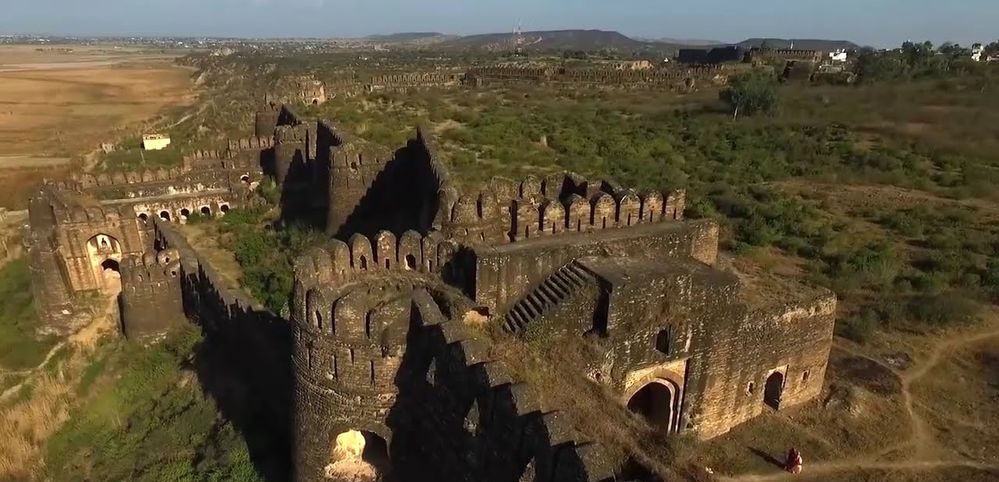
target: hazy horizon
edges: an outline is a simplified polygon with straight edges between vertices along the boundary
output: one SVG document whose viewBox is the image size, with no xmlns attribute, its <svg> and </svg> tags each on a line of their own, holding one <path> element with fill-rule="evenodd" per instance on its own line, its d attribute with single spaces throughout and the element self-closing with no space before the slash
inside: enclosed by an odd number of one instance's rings
<svg viewBox="0 0 999 482">
<path fill-rule="evenodd" d="M 897 45 L 906 40 L 951 41 L 966 44 L 996 40 L 999 10 L 987 0 L 956 0 L 952 6 L 926 0 L 851 0 L 809 5 L 788 0 L 772 0 L 749 4 L 734 0 L 704 0 L 680 9 L 661 1 L 635 0 L 616 2 L 585 0 L 550 0 L 542 2 L 524 0 L 463 2 L 444 0 L 425 0 L 419 3 L 402 0 L 215 0 L 211 4 L 194 0 L 92 0 L 85 3 L 74 0 L 7 0 L 0 22 L 0 34 L 29 34 L 82 36 L 160 36 L 270 38 L 357 38 L 371 35 L 407 32 L 439 32 L 458 35 L 510 32 L 519 24 L 525 31 L 576 29 L 614 30 L 632 37 L 710 40 L 733 42 L 756 37 L 845 40 L 881 47 Z"/>
</svg>

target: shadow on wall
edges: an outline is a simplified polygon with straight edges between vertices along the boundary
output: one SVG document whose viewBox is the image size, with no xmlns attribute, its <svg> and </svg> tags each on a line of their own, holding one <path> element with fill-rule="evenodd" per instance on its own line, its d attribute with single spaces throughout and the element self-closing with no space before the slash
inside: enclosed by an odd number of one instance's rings
<svg viewBox="0 0 999 482">
<path fill-rule="evenodd" d="M 413 311 L 405 355 L 396 378 L 398 397 L 386 420 L 393 435 L 389 450 L 391 470 L 397 480 L 417 481 L 460 480 L 491 482 L 558 482 L 609 481 L 613 475 L 606 467 L 593 464 L 594 446 L 587 444 L 579 445 L 574 440 L 575 432 L 558 412 L 543 413 L 539 401 L 524 391 L 525 386 L 514 383 L 485 362 L 483 347 L 471 342 L 453 342 L 446 333 L 455 333 L 455 329 L 433 323 L 444 318 L 435 306 L 424 303 Z"/>
<path fill-rule="evenodd" d="M 338 239 L 348 239 L 351 235 L 359 233 L 370 237 L 383 230 L 399 233 L 411 230 L 426 234 L 430 229 L 439 206 L 438 192 L 440 185 L 438 174 L 434 171 L 428 149 L 417 140 L 411 139 L 406 146 L 396 150 L 381 170 L 375 173 L 363 173 L 364 166 L 356 170 L 344 167 L 332 170 L 333 182 L 332 196 L 338 199 L 332 202 L 329 209 L 342 211 L 334 214 L 331 218 L 342 219 L 342 225 L 327 225 L 327 231 Z M 365 185 L 364 176 L 374 176 L 373 180 L 362 190 L 354 191 L 352 195 L 338 196 L 337 187 L 343 185 Z"/>
<path fill-rule="evenodd" d="M 192 312 L 188 315 L 202 326 L 204 339 L 197 349 L 194 363 L 202 389 L 215 400 L 222 414 L 245 440 L 252 461 L 258 473 L 269 482 L 287 482 L 291 472 L 290 444 L 291 356 L 291 334 L 287 323 L 270 313 L 227 303 L 209 282 L 194 282 L 185 286 L 185 305 Z"/>
</svg>

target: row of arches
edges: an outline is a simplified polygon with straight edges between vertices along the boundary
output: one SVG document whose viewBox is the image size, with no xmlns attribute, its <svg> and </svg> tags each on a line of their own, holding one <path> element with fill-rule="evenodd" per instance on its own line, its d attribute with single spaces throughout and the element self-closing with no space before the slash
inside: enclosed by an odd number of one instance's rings
<svg viewBox="0 0 999 482">
<path fill-rule="evenodd" d="M 169 209 L 163 209 L 158 212 L 139 212 L 136 217 L 144 223 L 148 222 L 152 217 L 156 217 L 163 221 L 185 223 L 192 214 L 196 213 L 202 216 L 209 217 L 216 215 L 223 216 L 230 211 L 230 206 L 225 203 L 219 205 L 217 211 L 213 211 L 211 206 L 207 205 L 203 205 L 197 208 L 190 207 L 186 207 L 173 211 Z"/>
</svg>

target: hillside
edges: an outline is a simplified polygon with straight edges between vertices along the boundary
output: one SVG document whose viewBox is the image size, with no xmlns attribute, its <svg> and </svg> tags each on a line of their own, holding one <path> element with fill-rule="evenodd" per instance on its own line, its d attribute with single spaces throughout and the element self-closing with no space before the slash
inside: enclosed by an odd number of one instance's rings
<svg viewBox="0 0 999 482">
<path fill-rule="evenodd" d="M 590 51 L 604 49 L 626 51 L 660 47 L 661 45 L 653 43 L 639 41 L 628 37 L 618 32 L 597 30 L 562 30 L 560 31 L 535 31 L 522 33 L 524 49 L 536 51 L 565 50 L 579 50 Z M 497 51 L 511 49 L 514 44 L 514 35 L 510 33 L 494 33 L 466 36 L 446 42 L 441 46 L 454 49 Z"/>
<path fill-rule="evenodd" d="M 793 39 L 793 44 L 794 48 L 801 49 L 829 51 L 840 49 L 852 50 L 861 48 L 860 46 L 852 42 L 844 40 L 804 39 Z M 767 46 L 775 48 L 790 48 L 792 41 L 788 39 L 768 38 L 751 38 L 735 44 L 746 48 L 761 47 L 765 42 Z"/>
</svg>

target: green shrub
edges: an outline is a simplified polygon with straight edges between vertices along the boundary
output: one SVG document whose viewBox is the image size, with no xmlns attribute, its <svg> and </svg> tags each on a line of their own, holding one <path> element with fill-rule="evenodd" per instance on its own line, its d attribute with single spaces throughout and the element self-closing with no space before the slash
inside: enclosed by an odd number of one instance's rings
<svg viewBox="0 0 999 482">
<path fill-rule="evenodd" d="M 859 315 L 851 316 L 837 320 L 835 329 L 836 335 L 861 343 L 866 343 L 878 328 L 877 314 L 872 311 L 864 311 Z"/>
<path fill-rule="evenodd" d="M 919 296 L 909 303 L 909 313 L 917 321 L 931 325 L 940 326 L 952 324 L 962 324 L 974 320 L 980 311 L 980 305 L 976 302 L 957 292 L 949 292 L 944 294 Z"/>
</svg>

